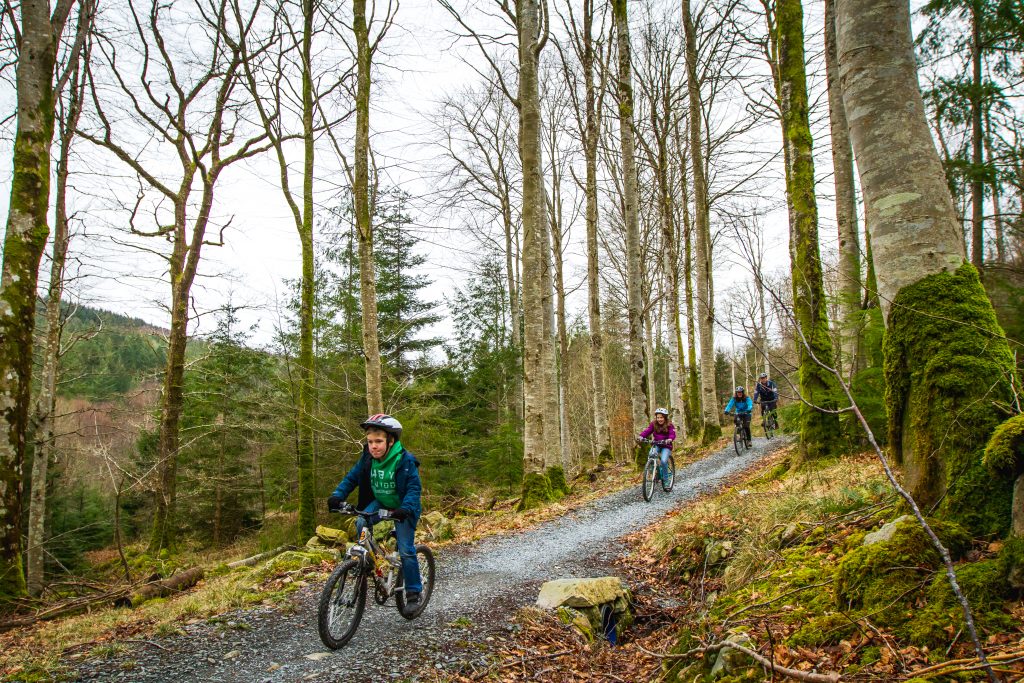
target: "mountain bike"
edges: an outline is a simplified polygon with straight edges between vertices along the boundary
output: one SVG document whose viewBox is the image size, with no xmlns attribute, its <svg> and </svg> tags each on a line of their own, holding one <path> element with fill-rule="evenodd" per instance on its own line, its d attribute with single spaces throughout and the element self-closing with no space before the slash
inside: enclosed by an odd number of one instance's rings
<svg viewBox="0 0 1024 683">
<path fill-rule="evenodd" d="M 669 455 L 667 466 L 667 476 L 663 478 L 660 472 L 660 461 L 659 448 L 664 446 L 667 442 L 648 439 L 641 439 L 640 443 L 650 443 L 651 447 L 648 454 L 648 458 L 644 468 L 642 490 L 642 494 L 645 501 L 649 502 L 653 497 L 656 481 L 660 481 L 663 491 L 667 493 L 671 491 L 674 485 L 675 466 L 673 455 Z"/>
<path fill-rule="evenodd" d="M 771 440 L 778 429 L 778 425 L 777 408 L 772 408 L 762 413 L 762 427 L 767 440 Z"/>
<path fill-rule="evenodd" d="M 393 596 L 399 612 L 404 618 L 410 620 L 420 616 L 429 602 L 435 582 L 435 563 L 431 549 L 425 545 L 415 545 L 422 584 L 419 606 L 414 610 L 406 611 L 404 580 L 401 559 L 397 551 L 388 552 L 374 537 L 373 528 L 375 520 L 392 521 L 388 510 L 382 509 L 373 513 L 360 512 L 350 506 L 333 512 L 360 518 L 365 522 L 358 541 L 345 551 L 339 551 L 339 559 L 343 560 L 330 575 L 321 593 L 318 610 L 318 629 L 321 640 L 330 649 L 340 649 L 354 636 L 363 614 L 369 582 L 373 582 L 375 603 L 385 605 Z M 385 539 L 396 538 L 393 528 Z"/>
<path fill-rule="evenodd" d="M 739 412 L 734 412 L 734 431 L 733 444 L 737 455 L 741 455 L 745 450 L 751 448 L 753 445 L 747 445 L 747 433 Z"/>
</svg>

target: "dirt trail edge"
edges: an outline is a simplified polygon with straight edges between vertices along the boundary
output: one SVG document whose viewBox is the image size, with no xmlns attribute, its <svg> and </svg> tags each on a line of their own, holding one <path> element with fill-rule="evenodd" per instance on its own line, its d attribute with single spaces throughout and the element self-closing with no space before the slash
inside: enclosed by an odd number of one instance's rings
<svg viewBox="0 0 1024 683">
<path fill-rule="evenodd" d="M 651 503 L 643 502 L 638 486 L 607 496 L 529 531 L 484 539 L 468 546 L 456 546 L 439 553 L 436 590 L 424 615 L 411 623 L 401 618 L 392 604 L 377 607 L 370 596 L 358 633 L 346 647 L 334 653 L 322 646 L 316 630 L 316 606 L 321 583 L 297 590 L 290 608 L 267 607 L 225 614 L 213 624 L 205 622 L 183 627 L 184 634 L 160 639 L 157 647 L 135 642 L 132 652 L 115 658 L 85 662 L 77 666 L 75 681 L 157 681 L 222 682 L 347 681 L 428 681 L 469 663 L 484 663 L 490 641 L 503 639 L 515 627 L 510 621 L 518 608 L 534 602 L 540 582 L 556 578 L 603 575 L 609 573 L 609 559 L 618 553 L 617 538 L 658 521 L 665 513 L 720 485 L 723 480 L 787 443 L 786 439 L 760 440 L 742 456 L 737 456 L 731 446 L 677 472 L 675 489 L 667 495 L 658 488 Z"/>
</svg>

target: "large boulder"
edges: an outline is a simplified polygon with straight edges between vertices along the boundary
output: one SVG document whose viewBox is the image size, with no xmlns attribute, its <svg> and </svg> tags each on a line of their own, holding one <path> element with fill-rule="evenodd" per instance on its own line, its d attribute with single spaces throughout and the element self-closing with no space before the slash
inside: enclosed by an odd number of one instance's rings
<svg viewBox="0 0 1024 683">
<path fill-rule="evenodd" d="M 341 546 L 350 541 L 356 540 L 355 525 L 355 519 L 351 517 L 344 517 L 339 520 L 339 528 L 326 527 L 321 525 L 316 527 L 316 535 L 324 545 L 331 546 Z"/>
<path fill-rule="evenodd" d="M 574 625 L 587 640 L 592 642 L 596 635 L 605 635 L 606 620 L 615 625 L 614 631 L 617 641 L 634 620 L 629 608 L 630 598 L 628 590 L 617 576 L 582 579 L 562 579 L 550 581 L 542 585 L 537 601 L 537 606 L 543 609 L 556 610 L 563 623 Z"/>
</svg>

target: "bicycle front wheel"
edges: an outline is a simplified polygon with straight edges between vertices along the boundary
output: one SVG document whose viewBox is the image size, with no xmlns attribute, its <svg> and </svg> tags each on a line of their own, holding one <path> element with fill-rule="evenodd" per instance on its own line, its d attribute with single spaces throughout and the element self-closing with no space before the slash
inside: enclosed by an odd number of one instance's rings
<svg viewBox="0 0 1024 683">
<path fill-rule="evenodd" d="M 344 646 L 354 635 L 358 627 L 365 607 L 367 588 L 367 577 L 361 571 L 357 560 L 351 559 L 338 566 L 327 580 L 320 597 L 318 613 L 318 629 L 321 640 L 328 648 L 335 650 Z"/>
<path fill-rule="evenodd" d="M 734 437 L 733 441 L 736 454 L 741 455 L 745 446 L 745 442 L 742 425 L 736 424 L 734 430 Z"/>
<path fill-rule="evenodd" d="M 419 605 L 416 610 L 406 613 L 405 594 L 404 590 L 396 591 L 395 603 L 401 616 L 408 620 L 416 619 L 425 609 L 431 597 L 435 582 L 435 561 L 431 550 L 427 545 L 416 545 L 417 558 L 422 586 Z M 404 587 L 404 576 L 402 576 L 400 585 Z"/>
<path fill-rule="evenodd" d="M 642 491 L 644 500 L 648 502 L 652 499 L 654 490 L 655 479 L 657 471 L 657 459 L 649 457 L 644 470 Z"/>
<path fill-rule="evenodd" d="M 773 413 L 769 412 L 764 416 L 763 423 L 763 428 L 766 439 L 770 440 L 773 438 L 774 434 Z"/>
<path fill-rule="evenodd" d="M 666 476 L 662 480 L 662 485 L 663 491 L 667 493 L 672 491 L 674 484 L 675 466 L 673 457 L 669 456 L 668 462 L 666 468 Z"/>
</svg>

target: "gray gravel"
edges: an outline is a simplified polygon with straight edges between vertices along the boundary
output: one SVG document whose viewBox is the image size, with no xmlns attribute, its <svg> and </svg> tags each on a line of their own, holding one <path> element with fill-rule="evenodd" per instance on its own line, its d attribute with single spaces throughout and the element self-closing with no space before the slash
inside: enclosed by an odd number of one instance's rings
<svg viewBox="0 0 1024 683">
<path fill-rule="evenodd" d="M 738 457 L 731 447 L 678 471 L 673 492 L 666 494 L 658 487 L 651 503 L 643 502 L 638 486 L 610 495 L 529 531 L 484 539 L 474 544 L 449 548 L 438 555 L 436 588 L 426 612 L 412 623 L 401 618 L 392 604 L 380 608 L 368 597 L 366 612 L 354 639 L 343 649 L 332 653 L 321 644 L 316 630 L 316 609 L 320 584 L 300 588 L 287 609 L 264 607 L 225 615 L 215 624 L 204 622 L 183 627 L 185 634 L 156 640 L 160 647 L 133 642 L 131 652 L 115 658 L 77 663 L 74 680 L 151 682 L 158 681 L 219 682 L 350 681 L 433 680 L 433 674 L 485 662 L 488 645 L 509 638 L 517 627 L 510 621 L 519 607 L 532 603 L 542 580 L 603 575 L 610 573 L 610 560 L 621 552 L 615 539 L 658 521 L 665 513 L 703 492 L 715 489 L 722 481 L 785 443 L 783 439 L 755 439 L 753 449 Z"/>
</svg>

